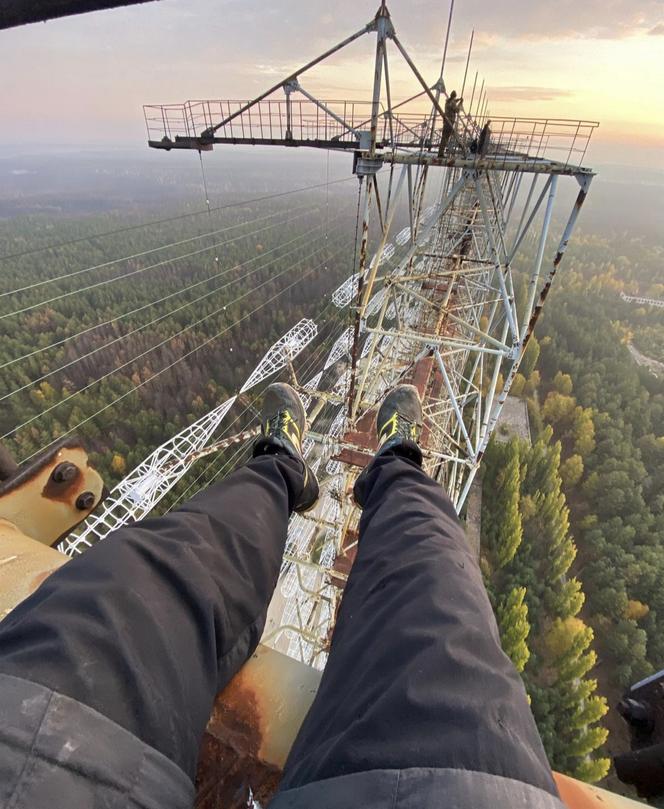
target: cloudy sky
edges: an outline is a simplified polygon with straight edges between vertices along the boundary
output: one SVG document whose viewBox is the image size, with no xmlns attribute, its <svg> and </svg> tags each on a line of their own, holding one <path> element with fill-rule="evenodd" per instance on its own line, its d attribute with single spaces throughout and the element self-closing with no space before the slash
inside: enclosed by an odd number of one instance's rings
<svg viewBox="0 0 664 809">
<path fill-rule="evenodd" d="M 145 140 L 141 104 L 201 98 L 249 98 L 367 22 L 376 11 L 377 0 L 163 0 L 155 3 L 53 21 L 0 32 L 0 61 L 4 78 L 0 93 L 3 122 L 0 139 L 7 144 L 138 144 Z M 664 167 L 664 0 L 456 0 L 451 43 L 445 78 L 448 88 L 460 88 L 471 29 L 476 29 L 469 80 L 471 86 L 476 71 L 487 82 L 491 114 L 580 118 L 602 122 L 590 155 L 591 162 Z M 397 32 L 427 79 L 437 78 L 449 7 L 448 0 L 393 0 L 388 3 Z M 305 86 L 324 97 L 366 99 L 370 94 L 373 39 L 367 36 L 312 74 Z M 416 88 L 394 53 L 392 75 L 395 96 L 404 97 Z"/>
</svg>

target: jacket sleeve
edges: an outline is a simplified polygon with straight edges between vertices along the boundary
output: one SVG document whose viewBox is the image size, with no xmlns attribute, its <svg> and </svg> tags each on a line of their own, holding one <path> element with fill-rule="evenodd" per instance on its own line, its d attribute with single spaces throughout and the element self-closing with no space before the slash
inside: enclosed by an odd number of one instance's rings
<svg viewBox="0 0 664 809">
<path fill-rule="evenodd" d="M 87 706 L 38 684 L 0 673 L 0 806 L 15 809 L 111 809 L 191 809 L 195 788 L 183 771 L 167 758 L 118 725 Z"/>
</svg>

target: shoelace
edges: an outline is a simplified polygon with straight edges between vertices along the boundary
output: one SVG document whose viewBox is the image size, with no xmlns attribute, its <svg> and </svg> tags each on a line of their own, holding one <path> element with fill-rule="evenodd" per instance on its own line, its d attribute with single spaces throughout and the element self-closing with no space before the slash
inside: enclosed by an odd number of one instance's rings
<svg viewBox="0 0 664 809">
<path fill-rule="evenodd" d="M 285 431 L 285 427 L 287 422 L 286 417 L 286 411 L 280 409 L 277 414 L 267 421 L 267 426 L 266 435 L 273 435 Z"/>
<path fill-rule="evenodd" d="M 391 431 L 387 435 L 384 427 L 381 436 L 381 440 L 390 440 L 397 437 L 408 439 L 417 442 L 420 430 L 418 424 L 404 417 L 397 411 L 392 418 L 395 419 Z M 384 426 L 388 426 L 392 420 L 392 419 Z"/>
<path fill-rule="evenodd" d="M 282 436 L 292 444 L 298 453 L 301 451 L 300 436 L 300 431 L 296 421 L 288 410 L 284 409 L 279 411 L 267 422 L 268 428 L 267 435 L 277 435 Z M 293 429 L 289 430 L 288 425 L 293 424 Z"/>
</svg>

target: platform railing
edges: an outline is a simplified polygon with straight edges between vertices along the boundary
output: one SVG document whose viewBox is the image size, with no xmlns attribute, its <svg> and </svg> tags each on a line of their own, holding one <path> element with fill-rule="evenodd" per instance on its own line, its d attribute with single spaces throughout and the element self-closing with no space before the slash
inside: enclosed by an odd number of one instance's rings
<svg viewBox="0 0 664 809">
<path fill-rule="evenodd" d="M 235 143 L 313 145 L 327 148 L 356 149 L 360 147 L 359 132 L 369 130 L 371 115 L 371 102 L 334 100 L 315 103 L 310 99 L 292 98 L 266 99 L 240 112 L 247 102 L 236 100 L 199 100 L 170 105 L 148 105 L 144 109 L 149 141 L 153 145 L 166 141 L 197 149 L 201 139 L 217 143 L 231 142 Z M 493 117 L 489 122 L 460 114 L 455 122 L 455 130 L 445 149 L 445 155 L 471 157 L 479 152 L 507 165 L 517 160 L 554 161 L 564 166 L 582 164 L 593 132 L 598 124 L 592 121 L 546 118 L 510 117 Z M 438 119 L 434 133 L 429 130 L 429 118 L 421 113 L 387 111 L 382 107 L 378 118 L 377 143 L 379 149 L 402 149 L 438 153 L 443 123 Z M 490 134 L 485 149 L 481 149 L 480 132 L 485 123 L 489 124 Z"/>
</svg>

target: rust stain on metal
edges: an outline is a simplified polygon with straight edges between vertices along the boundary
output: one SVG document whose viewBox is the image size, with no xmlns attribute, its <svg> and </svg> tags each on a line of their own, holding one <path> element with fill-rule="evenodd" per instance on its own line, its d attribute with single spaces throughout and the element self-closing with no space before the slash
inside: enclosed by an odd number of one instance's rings
<svg viewBox="0 0 664 809">
<path fill-rule="evenodd" d="M 351 419 L 353 415 L 353 405 L 355 393 L 361 319 L 362 303 L 364 296 L 364 277 L 366 265 L 368 238 L 368 222 L 366 214 L 363 220 L 358 273 L 359 273 L 356 309 L 353 331 L 353 343 L 351 353 L 351 369 L 348 398 L 349 406 L 348 415 Z M 370 200 L 370 186 L 368 183 L 367 188 L 367 199 Z M 367 200 L 367 209 L 369 204 Z"/>
<path fill-rule="evenodd" d="M 75 440 L 65 440 L 29 463 L 18 467 L 12 478 L 0 482 L 0 517 L 14 523 L 25 534 L 46 545 L 52 545 L 68 533 L 85 518 L 91 509 L 84 510 L 76 507 L 76 501 L 83 492 L 90 492 L 93 496 L 92 508 L 101 500 L 104 489 L 103 480 L 90 464 L 86 451 Z M 76 468 L 72 479 L 56 480 L 53 475 L 60 465 Z"/>
<path fill-rule="evenodd" d="M 349 465 L 361 468 L 365 468 L 374 456 L 354 449 L 343 448 L 337 455 L 332 456 L 332 460 L 337 460 Z"/>
<path fill-rule="evenodd" d="M 80 492 L 83 475 L 80 469 L 77 469 L 77 473 L 73 479 L 59 482 L 54 480 L 51 474 L 42 490 L 42 496 L 65 504 L 74 507 L 77 496 Z"/>
<path fill-rule="evenodd" d="M 196 782 L 197 793 L 195 809 L 238 809 L 247 807 L 250 794 L 264 806 L 276 791 L 281 777 L 282 770 L 260 759 L 267 717 L 262 716 L 259 698 L 254 688 L 249 683 L 241 670 L 226 688 L 217 697 L 202 743 Z"/>
<path fill-rule="evenodd" d="M 357 555 L 358 549 L 359 532 L 355 529 L 349 528 L 345 533 L 343 537 L 341 551 L 336 557 L 329 574 L 331 583 L 342 590 L 344 589 Z"/>
<path fill-rule="evenodd" d="M 208 726 L 208 731 L 214 731 L 219 728 L 226 739 L 239 750 L 245 751 L 253 755 L 259 755 L 263 734 L 257 696 L 255 690 L 246 683 L 246 678 L 241 670 L 219 696 L 214 706 Z"/>
</svg>

